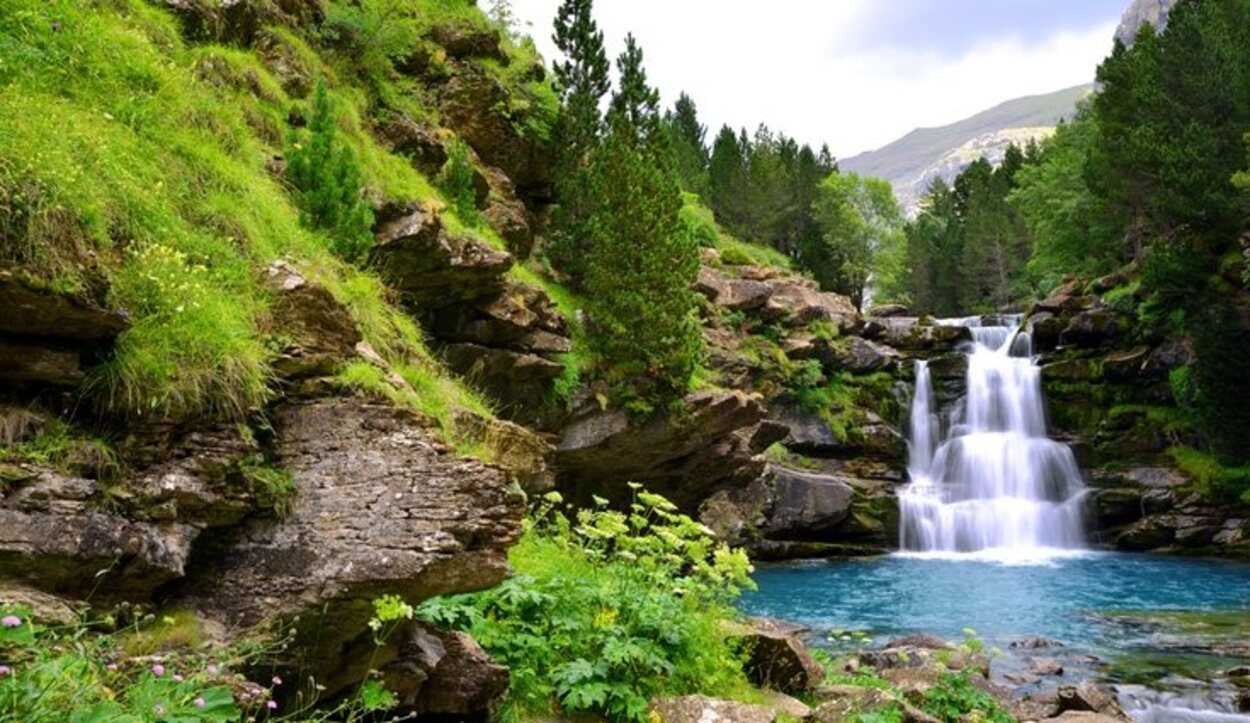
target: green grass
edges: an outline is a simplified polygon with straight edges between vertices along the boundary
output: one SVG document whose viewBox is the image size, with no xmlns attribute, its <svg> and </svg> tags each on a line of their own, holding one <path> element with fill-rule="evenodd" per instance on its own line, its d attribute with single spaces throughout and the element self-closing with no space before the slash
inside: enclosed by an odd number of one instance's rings
<svg viewBox="0 0 1250 723">
<path fill-rule="evenodd" d="M 716 223 L 712 211 L 704 206 L 697 195 L 683 192 L 683 206 L 680 213 L 683 221 L 697 237 L 701 246 L 713 248 L 720 251 L 722 263 L 731 266 L 749 265 L 770 266 L 788 270 L 792 268 L 792 260 L 784 254 L 769 246 L 745 242 L 734 237 Z"/>
<path fill-rule="evenodd" d="M 263 267 L 280 258 L 290 259 L 309 279 L 323 284 L 352 312 L 366 340 L 420 393 L 416 406 L 445 421 L 456 406 L 487 414 L 487 406 L 433 363 L 417 328 L 376 278 L 331 256 L 327 237 L 302 227 L 289 192 L 265 165 L 289 142 L 288 113 L 308 104 L 289 95 L 256 55 L 240 48 L 185 44 L 173 16 L 141 0 L 14 0 L 0 7 L 0 188 L 0 263 L 18 265 L 49 288 L 85 293 L 108 281 L 107 306 L 127 312 L 132 322 L 107 361 L 91 370 L 84 391 L 100 408 L 123 415 L 174 418 L 205 416 L 236 419 L 265 405 L 273 395 L 271 330 L 267 328 L 271 299 L 261 283 Z M 290 30 L 271 29 L 304 68 L 326 79 L 334 96 L 341 137 L 358 155 L 369 195 L 437 207 L 445 205 L 436 188 L 404 159 L 386 152 L 366 130 L 372 102 L 365 89 L 342 82 L 306 40 Z M 421 7 L 464 18 L 482 17 L 468 3 L 426 1 Z M 464 229 L 495 247 L 504 246 L 491 231 Z"/>
<path fill-rule="evenodd" d="M 1250 466 L 1228 467 L 1220 463 L 1213 455 L 1186 446 L 1176 446 L 1169 449 L 1168 453 L 1182 472 L 1192 480 L 1195 488 L 1199 493 L 1211 500 L 1225 502 L 1239 499 L 1243 503 L 1250 504 Z"/>
</svg>

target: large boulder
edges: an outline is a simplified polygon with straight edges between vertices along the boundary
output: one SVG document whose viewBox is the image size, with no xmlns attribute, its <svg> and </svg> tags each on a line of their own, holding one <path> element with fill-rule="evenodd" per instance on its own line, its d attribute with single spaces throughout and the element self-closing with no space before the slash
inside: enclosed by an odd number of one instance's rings
<svg viewBox="0 0 1250 723">
<path fill-rule="evenodd" d="M 764 462 L 756 457 L 773 441 L 755 434 L 765 412 L 757 400 L 741 392 L 708 391 L 689 395 L 680 414 L 656 413 L 644 421 L 633 421 L 625 410 L 603 410 L 594 405 L 574 416 L 564 429 L 555 455 L 559 483 L 574 499 L 588 500 L 592 493 L 617 501 L 628 497 L 627 481 L 640 482 L 656 493 L 665 494 L 677 504 L 691 510 L 720 486 L 742 486 L 763 473 Z"/>
<path fill-rule="evenodd" d="M 731 311 L 754 311 L 762 308 L 767 302 L 773 291 L 772 285 L 764 281 L 731 277 L 716 269 L 708 266 L 701 266 L 694 288 L 715 304 Z"/>
<path fill-rule="evenodd" d="M 771 467 L 774 502 L 767 529 L 770 538 L 790 540 L 827 540 L 832 532 L 849 517 L 854 491 L 850 486 L 836 477 L 798 471 L 781 467 Z"/>
<path fill-rule="evenodd" d="M 823 682 L 825 675 L 824 667 L 814 658 L 798 637 L 805 629 L 768 619 L 758 618 L 749 621 L 747 628 L 736 632 L 735 636 L 744 642 L 748 655 L 746 671 L 752 683 L 789 694 L 799 694 L 813 690 Z"/>
<path fill-rule="evenodd" d="M 786 326 L 795 327 L 805 326 L 814 322 L 829 322 L 842 333 L 851 333 L 861 326 L 862 320 L 858 311 L 848 298 L 834 293 L 817 291 L 804 284 L 792 282 L 774 284 L 773 291 L 764 306 L 763 313 L 769 318 L 774 319 Z"/>
<path fill-rule="evenodd" d="M 335 679 L 337 669 L 350 664 L 341 653 L 350 642 L 366 636 L 375 596 L 394 593 L 413 603 L 441 594 L 484 589 L 500 582 L 507 573 L 506 551 L 519 535 L 524 502 L 501 469 L 454 456 L 432 439 L 417 417 L 401 409 L 350 399 L 285 404 L 274 413 L 275 461 L 290 472 L 299 489 L 284 519 L 253 519 L 219 532 L 197 546 L 201 562 L 178 592 L 183 603 L 232 628 L 247 628 L 270 619 L 298 620 L 295 644 L 308 661 L 315 661 L 317 679 Z"/>
</svg>

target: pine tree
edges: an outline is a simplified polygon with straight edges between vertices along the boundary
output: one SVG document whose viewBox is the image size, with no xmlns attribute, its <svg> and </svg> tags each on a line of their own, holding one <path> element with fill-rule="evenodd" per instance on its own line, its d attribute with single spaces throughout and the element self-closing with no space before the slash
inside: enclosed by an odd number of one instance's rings
<svg viewBox="0 0 1250 723">
<path fill-rule="evenodd" d="M 313 110 L 306 133 L 294 138 L 287 156 L 287 176 L 297 192 L 297 200 L 304 226 L 325 230 L 330 237 L 332 251 L 347 261 L 359 261 L 373 243 L 372 226 L 374 218 L 372 208 L 363 196 L 360 165 L 351 148 L 338 141 L 333 105 L 324 83 L 318 83 L 314 95 Z"/>
<path fill-rule="evenodd" d="M 591 247 L 585 287 L 591 300 L 592 342 L 607 365 L 606 377 L 628 408 L 640 413 L 675 401 L 685 394 L 697 363 L 701 340 L 696 301 L 692 286 L 698 270 L 698 244 L 680 219 L 681 199 L 659 113 L 657 92 L 647 84 L 642 53 L 631 36 L 619 61 L 620 85 L 607 117 L 608 132 L 601 151 L 596 155 L 590 176 L 595 211 L 590 225 L 595 244 Z"/>
<path fill-rule="evenodd" d="M 709 154 L 706 144 L 706 128 L 700 124 L 695 103 L 688 95 L 682 93 L 665 120 L 679 181 L 683 190 L 705 197 L 708 191 L 708 174 Z"/>
<path fill-rule="evenodd" d="M 745 202 L 746 149 L 743 148 L 738 136 L 727 124 L 719 132 L 714 142 L 709 165 L 709 199 L 710 205 L 718 221 L 727 228 L 734 230 L 741 227 Z"/>
<path fill-rule="evenodd" d="M 573 286 L 580 286 L 584 274 L 588 248 L 591 240 L 588 224 L 593 210 L 590 188 L 589 170 L 600 144 L 603 130 L 600 102 L 610 89 L 608 60 L 603 47 L 603 36 L 592 16 L 593 0 L 564 0 L 556 14 L 554 42 L 565 58 L 553 66 L 562 101 L 562 111 L 554 132 L 559 152 L 555 176 L 558 205 L 554 213 L 552 237 L 547 253 L 554 266 L 565 274 Z"/>
</svg>

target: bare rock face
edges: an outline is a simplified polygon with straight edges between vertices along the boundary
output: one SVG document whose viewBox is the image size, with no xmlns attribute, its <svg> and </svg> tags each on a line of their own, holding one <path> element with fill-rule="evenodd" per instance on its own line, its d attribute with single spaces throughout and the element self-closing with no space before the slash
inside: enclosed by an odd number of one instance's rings
<svg viewBox="0 0 1250 723">
<path fill-rule="evenodd" d="M 277 297 L 273 308 L 275 333 L 287 342 L 272 366 L 279 375 L 288 378 L 328 375 L 351 354 L 362 338 L 348 310 L 324 287 L 309 282 L 291 264 L 278 260 L 267 269 L 266 285 Z"/>
<path fill-rule="evenodd" d="M 508 120 L 497 109 L 508 105 L 507 91 L 478 67 L 460 64 L 440 93 L 440 109 L 446 125 L 455 128 L 485 164 L 498 168 L 514 182 L 520 195 L 525 198 L 550 198 L 551 172 L 551 154 L 535 140 L 521 136 Z"/>
<path fill-rule="evenodd" d="M 775 439 L 757 437 L 754 430 L 764 417 L 763 407 L 754 399 L 741 392 L 699 392 L 686 397 L 684 414 L 671 416 L 658 413 L 643 423 L 633 423 L 625 411 L 593 408 L 575 417 L 564 429 L 556 454 L 559 484 L 575 498 L 589 498 L 588 487 L 603 497 L 627 499 L 626 482 L 635 481 L 691 510 L 720 485 L 742 486 L 763 472 L 764 462 L 755 457 Z"/>
<path fill-rule="evenodd" d="M 454 457 L 434 442 L 409 412 L 349 398 L 287 405 L 278 409 L 274 421 L 277 460 L 292 473 L 300 489 L 286 519 L 251 519 L 200 543 L 200 562 L 180 595 L 211 618 L 233 626 L 253 626 L 267 619 L 301 616 L 299 646 L 324 679 L 333 679 L 335 666 L 347 665 L 340 654 L 347 644 L 365 633 L 373 596 L 392 593 L 414 602 L 440 594 L 478 590 L 499 583 L 507 575 L 506 548 L 517 539 L 524 502 L 500 469 Z"/>
<path fill-rule="evenodd" d="M 439 308 L 468 300 L 492 298 L 502 290 L 504 275 L 514 262 L 510 254 L 492 248 L 474 239 L 453 237 L 447 233 L 436 215 L 424 209 L 412 209 L 408 213 L 381 222 L 375 231 L 376 245 L 370 254 L 370 262 L 389 284 L 422 308 Z"/>
<path fill-rule="evenodd" d="M 843 481 L 835 477 L 775 467 L 772 470 L 774 503 L 767 527 L 769 535 L 779 539 L 802 540 L 819 540 L 825 538 L 849 516 L 855 491 Z"/>
<path fill-rule="evenodd" d="M 0 269 L 0 358 L 0 379 L 58 386 L 71 386 L 80 383 L 85 376 L 83 363 L 85 359 L 105 349 L 130 324 L 125 314 L 104 309 L 88 299 L 47 290 L 7 270 Z"/>
</svg>

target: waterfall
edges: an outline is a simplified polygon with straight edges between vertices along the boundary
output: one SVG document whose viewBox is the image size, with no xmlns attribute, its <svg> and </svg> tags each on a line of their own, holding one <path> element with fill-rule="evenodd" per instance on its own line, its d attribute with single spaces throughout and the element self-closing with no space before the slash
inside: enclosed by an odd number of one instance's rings
<svg viewBox="0 0 1250 723">
<path fill-rule="evenodd" d="M 908 470 L 911 482 L 899 491 L 902 551 L 916 553 L 976 553 L 994 558 L 1034 557 L 1081 549 L 1085 540 L 1083 514 L 1084 483 L 1071 449 L 1048 438 L 1039 369 L 1032 357 L 1031 342 L 1018 317 L 1006 317 L 985 323 L 978 318 L 941 322 L 969 327 L 974 340 L 967 346 L 967 392 L 961 403 L 943 417 L 936 408 L 927 361 L 916 362 L 916 386 L 911 409 Z"/>
</svg>

